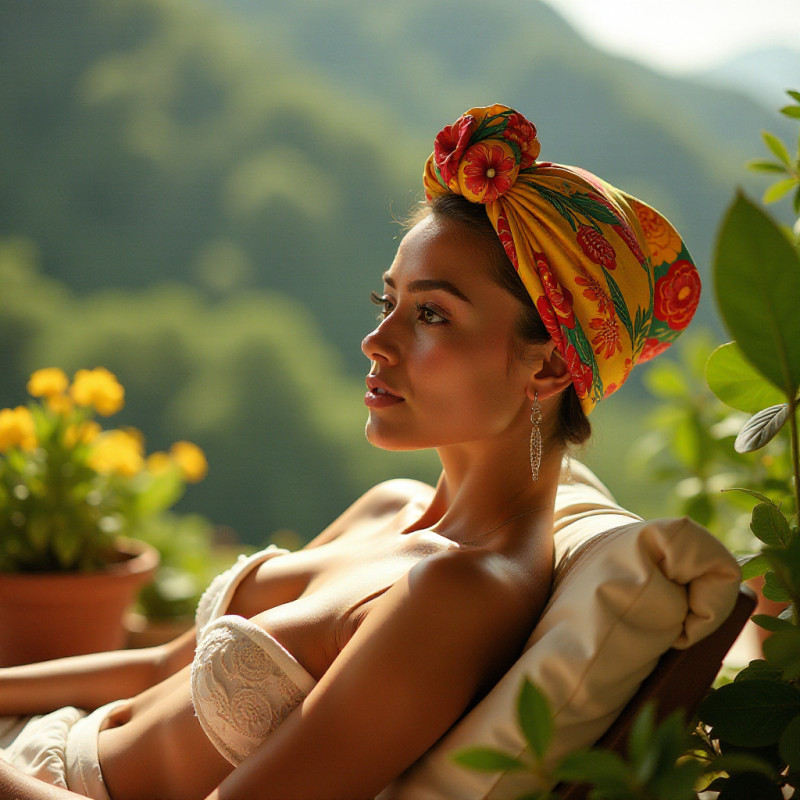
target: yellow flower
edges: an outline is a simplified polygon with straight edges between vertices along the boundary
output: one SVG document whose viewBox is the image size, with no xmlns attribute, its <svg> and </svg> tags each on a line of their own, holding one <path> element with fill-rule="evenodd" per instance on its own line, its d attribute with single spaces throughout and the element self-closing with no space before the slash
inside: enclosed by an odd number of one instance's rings
<svg viewBox="0 0 800 800">
<path fill-rule="evenodd" d="M 148 456 L 146 460 L 146 467 L 149 472 L 154 475 L 159 475 L 164 473 L 171 469 L 175 466 L 173 459 L 165 452 L 161 451 L 157 451 Z"/>
<path fill-rule="evenodd" d="M 87 463 L 100 474 L 114 474 L 130 477 L 139 473 L 144 468 L 143 445 L 141 434 L 131 429 L 106 431 L 96 439 Z"/>
<path fill-rule="evenodd" d="M 81 369 L 75 375 L 70 391 L 73 399 L 77 405 L 84 407 L 93 406 L 102 416 L 109 416 L 120 410 L 124 404 L 124 389 L 111 372 L 101 366 L 92 370 Z"/>
<path fill-rule="evenodd" d="M 69 383 L 68 379 L 64 371 L 59 368 L 52 367 L 37 370 L 32 375 L 27 385 L 27 389 L 30 395 L 34 397 L 43 397 L 50 398 L 59 395 L 63 395 L 67 390 Z"/>
<path fill-rule="evenodd" d="M 64 432 L 64 443 L 66 447 L 74 447 L 77 443 L 90 444 L 96 440 L 102 431 L 101 427 L 95 420 L 87 420 L 81 423 L 68 426 Z"/>
<path fill-rule="evenodd" d="M 69 396 L 64 394 L 57 394 L 46 397 L 46 404 L 50 411 L 65 417 L 69 415 L 73 409 L 73 403 Z"/>
<path fill-rule="evenodd" d="M 208 470 L 208 464 L 205 456 L 201 448 L 191 442 L 185 441 L 180 441 L 173 444 L 170 450 L 170 454 L 179 468 L 185 480 L 189 482 L 199 482 L 204 478 Z"/>
<path fill-rule="evenodd" d="M 0 452 L 5 452 L 14 447 L 19 447 L 25 450 L 33 450 L 37 445 L 34 421 L 30 410 L 22 405 L 12 409 L 6 409 L 0 410 Z"/>
</svg>

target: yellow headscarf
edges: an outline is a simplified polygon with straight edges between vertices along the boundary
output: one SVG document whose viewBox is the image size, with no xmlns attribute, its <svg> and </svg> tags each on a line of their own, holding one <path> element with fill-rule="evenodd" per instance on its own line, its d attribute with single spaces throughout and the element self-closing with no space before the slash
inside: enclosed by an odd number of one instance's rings
<svg viewBox="0 0 800 800">
<path fill-rule="evenodd" d="M 423 174 L 427 198 L 452 192 L 483 206 L 568 367 L 584 411 L 588 414 L 600 399 L 614 392 L 627 378 L 633 365 L 665 350 L 690 322 L 699 301 L 700 278 L 680 236 L 665 218 L 649 206 L 580 168 L 536 161 L 540 148 L 534 125 L 521 114 L 503 105 L 473 108 L 439 133 Z"/>
</svg>

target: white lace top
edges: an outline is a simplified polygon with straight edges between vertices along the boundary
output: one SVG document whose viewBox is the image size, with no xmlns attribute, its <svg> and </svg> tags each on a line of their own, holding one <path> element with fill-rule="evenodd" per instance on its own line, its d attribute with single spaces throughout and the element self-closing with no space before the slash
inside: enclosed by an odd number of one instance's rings
<svg viewBox="0 0 800 800">
<path fill-rule="evenodd" d="M 228 570 L 215 578 L 201 598 L 196 615 L 198 644 L 191 670 L 191 691 L 195 712 L 205 732 L 222 755 L 236 766 L 258 746 L 303 699 L 317 682 L 271 635 L 244 617 L 224 613 L 237 586 L 249 571 L 268 559 L 289 552 L 273 546 L 250 556 L 243 556 Z"/>
</svg>

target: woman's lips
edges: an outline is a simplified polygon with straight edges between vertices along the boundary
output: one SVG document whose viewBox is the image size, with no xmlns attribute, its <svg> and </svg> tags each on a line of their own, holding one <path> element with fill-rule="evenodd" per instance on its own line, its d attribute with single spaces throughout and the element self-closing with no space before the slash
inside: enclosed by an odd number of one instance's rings
<svg viewBox="0 0 800 800">
<path fill-rule="evenodd" d="M 365 405 L 369 408 L 383 408 L 404 402 L 403 398 L 391 394 L 378 389 L 374 390 L 368 390 L 364 398 Z"/>
<path fill-rule="evenodd" d="M 364 400 L 365 405 L 369 408 L 383 408 L 404 402 L 404 398 L 392 393 L 385 384 L 373 376 L 368 376 L 366 381 L 367 389 Z"/>
</svg>

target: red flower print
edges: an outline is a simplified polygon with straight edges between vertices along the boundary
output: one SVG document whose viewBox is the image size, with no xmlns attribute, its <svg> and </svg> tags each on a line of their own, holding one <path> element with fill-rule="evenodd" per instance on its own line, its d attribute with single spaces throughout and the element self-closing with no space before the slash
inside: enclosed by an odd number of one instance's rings
<svg viewBox="0 0 800 800">
<path fill-rule="evenodd" d="M 497 233 L 508 257 L 517 271 L 519 271 L 519 267 L 517 258 L 516 249 L 507 218 L 503 215 L 499 215 L 497 221 Z"/>
<path fill-rule="evenodd" d="M 623 369 L 623 374 L 618 384 L 614 383 L 608 384 L 605 388 L 603 396 L 604 398 L 609 396 L 618 390 L 618 389 L 627 379 L 633 366 L 632 358 L 626 358 Z"/>
<path fill-rule="evenodd" d="M 626 244 L 640 264 L 644 264 L 645 258 L 638 240 L 631 226 L 627 223 L 612 226 L 614 230 Z"/>
<path fill-rule="evenodd" d="M 539 297 L 536 301 L 536 307 L 544 325 L 559 350 L 561 349 L 563 342 L 563 336 L 560 329 L 559 321 L 546 297 Z"/>
<path fill-rule="evenodd" d="M 665 342 L 655 338 L 647 339 L 638 359 L 641 362 L 647 361 L 653 358 L 668 349 L 670 345 L 670 342 Z"/>
<path fill-rule="evenodd" d="M 654 311 L 657 318 L 666 322 L 672 330 L 682 330 L 687 327 L 695 312 L 699 301 L 701 286 L 699 276 L 695 267 L 690 261 L 681 260 L 672 264 L 667 273 L 657 280 L 655 287 L 655 298 Z"/>
<path fill-rule="evenodd" d="M 622 348 L 619 333 L 619 327 L 616 317 L 611 316 L 603 318 L 593 318 L 590 323 L 590 329 L 597 331 L 597 335 L 591 340 L 593 345 L 595 345 L 594 352 L 599 355 L 605 350 L 602 357 L 609 359 L 614 355 L 615 351 L 622 352 Z"/>
<path fill-rule="evenodd" d="M 553 273 L 546 256 L 542 253 L 534 253 L 536 270 L 540 278 L 548 303 L 561 324 L 565 325 L 569 328 L 575 328 L 575 318 L 573 310 L 573 298 L 569 290 L 560 285 Z"/>
<path fill-rule="evenodd" d="M 582 362 L 576 349 L 571 343 L 568 343 L 565 349 L 559 348 L 565 358 L 566 363 L 579 397 L 587 397 L 593 383 L 593 374 L 591 368 Z"/>
<path fill-rule="evenodd" d="M 616 254 L 610 243 L 605 239 L 601 233 L 591 226 L 586 225 L 582 225 L 578 228 L 577 235 L 577 240 L 585 255 L 594 263 L 600 264 L 609 270 L 616 269 Z"/>
<path fill-rule="evenodd" d="M 457 174 L 459 161 L 469 141 L 475 122 L 474 118 L 469 115 L 463 115 L 452 125 L 445 126 L 436 137 L 434 144 L 434 161 L 440 173 L 443 183 L 448 184 Z"/>
<path fill-rule="evenodd" d="M 486 142 L 481 142 L 468 149 L 464 156 L 466 164 L 464 168 L 465 182 L 467 189 L 478 198 L 478 202 L 485 203 L 493 202 L 512 186 L 516 175 L 516 164 L 514 158 L 507 154 L 506 150 L 499 145 L 493 145 Z"/>
<path fill-rule="evenodd" d="M 537 133 L 534 125 L 518 112 L 513 112 L 507 118 L 507 125 L 502 134 L 505 139 L 515 142 L 519 146 L 521 153 L 520 168 L 525 169 L 533 164 L 540 151 L 540 143 L 536 137 Z"/>
<path fill-rule="evenodd" d="M 601 314 L 608 314 L 612 315 L 616 313 L 612 300 L 601 283 L 593 275 L 582 269 L 582 275 L 575 277 L 575 283 L 581 286 L 586 287 L 583 292 L 583 296 L 592 301 L 598 303 L 598 309 Z"/>
</svg>

